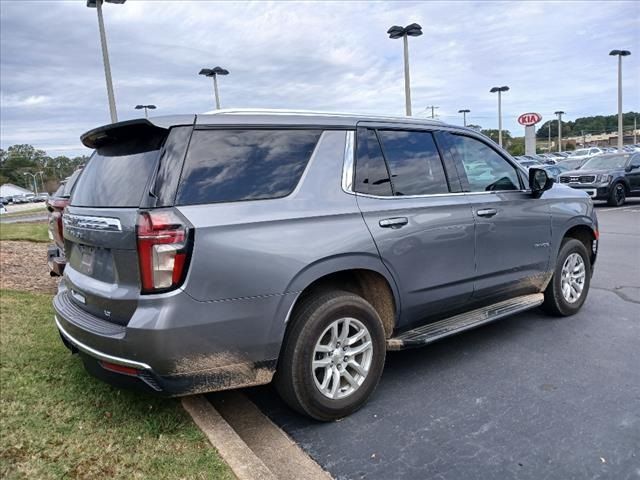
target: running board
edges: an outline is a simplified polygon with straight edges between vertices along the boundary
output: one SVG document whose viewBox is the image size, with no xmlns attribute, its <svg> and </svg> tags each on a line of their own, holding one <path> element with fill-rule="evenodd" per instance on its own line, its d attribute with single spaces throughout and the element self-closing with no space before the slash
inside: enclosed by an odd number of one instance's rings
<svg viewBox="0 0 640 480">
<path fill-rule="evenodd" d="M 507 316 L 533 308 L 543 303 L 545 296 L 541 293 L 518 297 L 464 313 L 422 326 L 403 333 L 396 337 L 387 340 L 387 350 L 400 350 L 408 348 L 423 346 L 449 336 L 489 323 Z"/>
</svg>

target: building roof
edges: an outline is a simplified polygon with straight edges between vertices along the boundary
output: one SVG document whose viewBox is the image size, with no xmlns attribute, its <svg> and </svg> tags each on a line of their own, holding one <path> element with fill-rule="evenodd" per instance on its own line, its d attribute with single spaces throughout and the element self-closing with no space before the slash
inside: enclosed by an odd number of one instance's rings
<svg viewBox="0 0 640 480">
<path fill-rule="evenodd" d="M 9 183 L 7 183 L 0 186 L 0 196 L 4 197 L 11 196 L 20 195 L 33 194 L 33 192 L 29 190 L 19 186 Z"/>
</svg>

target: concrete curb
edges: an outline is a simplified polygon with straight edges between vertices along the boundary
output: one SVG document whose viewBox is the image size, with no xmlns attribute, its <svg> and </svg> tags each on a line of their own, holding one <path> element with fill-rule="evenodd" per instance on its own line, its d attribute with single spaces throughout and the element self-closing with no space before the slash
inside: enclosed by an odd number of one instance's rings
<svg viewBox="0 0 640 480">
<path fill-rule="evenodd" d="M 277 478 L 255 454 L 209 402 L 201 395 L 182 398 L 182 405 L 191 416 L 196 424 L 205 434 L 210 442 L 217 450 L 239 480 L 277 480 Z"/>
<path fill-rule="evenodd" d="M 270 420 L 246 395 L 239 391 L 226 391 L 210 395 L 208 398 L 216 409 L 248 446 L 280 480 L 331 480 L 331 476 L 325 471 L 306 453 L 281 429 Z"/>
</svg>

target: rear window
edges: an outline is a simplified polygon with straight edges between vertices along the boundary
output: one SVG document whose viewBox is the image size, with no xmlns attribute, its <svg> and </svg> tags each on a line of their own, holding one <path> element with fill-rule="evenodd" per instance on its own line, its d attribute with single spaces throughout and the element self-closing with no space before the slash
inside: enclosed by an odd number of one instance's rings
<svg viewBox="0 0 640 480">
<path fill-rule="evenodd" d="M 298 183 L 321 135 L 321 130 L 279 130 L 275 129 L 255 130 L 198 130 L 193 133 L 176 198 L 176 205 L 184 205 L 278 198 L 290 194 Z"/>
<path fill-rule="evenodd" d="M 98 148 L 80 174 L 73 189 L 71 199 L 71 205 L 85 207 L 139 207 L 143 196 L 148 195 L 148 184 L 156 169 L 161 146 L 165 138 L 165 132 L 159 129 L 153 131 L 148 135 L 138 132 L 134 129 L 130 129 L 131 137 L 127 137 L 125 132 L 111 144 L 107 144 Z M 71 178 L 68 184 L 73 183 Z"/>
</svg>

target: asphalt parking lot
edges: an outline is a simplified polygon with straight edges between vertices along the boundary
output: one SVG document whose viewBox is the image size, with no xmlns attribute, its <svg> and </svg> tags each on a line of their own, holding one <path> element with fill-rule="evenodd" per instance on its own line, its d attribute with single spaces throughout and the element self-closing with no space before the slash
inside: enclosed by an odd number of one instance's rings
<svg viewBox="0 0 640 480">
<path fill-rule="evenodd" d="M 247 390 L 252 400 L 326 470 L 339 479 L 493 478 L 556 479 L 587 478 L 640 478 L 640 199 L 632 199 L 624 208 L 597 207 L 600 221 L 600 252 L 588 299 L 580 313 L 570 318 L 551 318 L 536 309 L 420 349 L 390 353 L 378 391 L 363 409 L 342 421 L 323 425 L 289 411 L 270 386 Z"/>
</svg>

